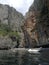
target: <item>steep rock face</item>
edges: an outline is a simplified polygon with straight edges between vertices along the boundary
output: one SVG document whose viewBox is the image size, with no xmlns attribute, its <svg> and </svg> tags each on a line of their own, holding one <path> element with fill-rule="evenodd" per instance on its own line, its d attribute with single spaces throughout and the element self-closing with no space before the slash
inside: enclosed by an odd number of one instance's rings
<svg viewBox="0 0 49 65">
<path fill-rule="evenodd" d="M 37 20 L 38 23 L 37 22 L 38 34 L 39 34 L 39 42 L 40 44 L 46 44 L 49 43 L 49 30 L 48 29 L 49 29 L 49 8 L 48 8 L 49 7 L 48 4 L 49 4 L 49 1 L 48 0 L 41 0 L 41 1 L 40 0 L 36 2 L 39 2 L 37 5 L 39 4 L 39 7 L 38 8 L 35 6 L 36 9 L 37 11 L 37 13 L 40 13 L 36 15 L 36 19 L 39 19 Z M 34 1 L 34 5 L 35 5 L 36 0 Z M 41 7 L 41 9 L 39 7 Z M 41 4 L 40 3 L 41 3 Z"/>
<path fill-rule="evenodd" d="M 26 13 L 25 19 L 26 19 L 24 26 L 23 26 L 24 28 L 23 29 L 24 31 L 28 31 L 26 33 L 24 33 L 24 37 L 26 35 L 27 38 L 27 42 L 28 42 L 28 38 L 30 42 L 28 43 L 29 47 L 35 47 L 36 45 L 43 45 L 43 44 L 48 44 L 49 43 L 49 1 L 48 0 L 34 0 L 34 3 L 31 5 L 31 7 L 29 8 L 29 11 Z M 27 37 L 27 33 L 29 36 Z M 33 41 L 34 40 L 34 42 Z M 25 45 L 27 44 L 27 43 Z M 34 45 L 34 44 L 36 44 Z M 25 29 L 25 30 L 24 29 Z M 30 39 L 29 38 L 30 38 Z M 26 39 L 25 39 L 26 40 Z M 31 45 L 31 46 L 30 46 Z"/>
<path fill-rule="evenodd" d="M 36 19 L 34 15 L 35 14 L 30 14 L 32 15 L 27 18 L 26 19 L 24 25 L 23 27 L 22 25 L 22 29 L 24 33 L 24 37 L 25 41 L 24 47 L 31 47 L 31 48 L 36 46 L 39 42 L 38 40 L 38 36 L 36 24 L 38 23 L 36 23 Z"/>
<path fill-rule="evenodd" d="M 15 30 L 18 29 L 19 30 L 21 25 L 23 24 L 24 18 L 22 14 L 16 11 L 13 7 L 9 7 L 8 5 L 4 5 L 0 4 L 0 13 L 1 17 L 0 15 L 0 21 L 2 24 L 6 24 L 10 26 L 11 28 L 11 29 Z"/>
<path fill-rule="evenodd" d="M 21 13 L 17 12 L 14 8 L 7 5 L 4 5 L 0 4 L 0 48 L 7 48 L 11 47 L 9 48 L 13 47 L 17 47 L 22 43 L 23 39 L 22 40 L 23 36 L 24 35 L 21 36 L 22 33 L 23 35 L 21 27 L 24 23 L 24 17 Z M 20 43 L 20 41 L 21 41 L 21 42 Z M 6 44 L 6 45 L 5 46 L 5 44 Z"/>
</svg>

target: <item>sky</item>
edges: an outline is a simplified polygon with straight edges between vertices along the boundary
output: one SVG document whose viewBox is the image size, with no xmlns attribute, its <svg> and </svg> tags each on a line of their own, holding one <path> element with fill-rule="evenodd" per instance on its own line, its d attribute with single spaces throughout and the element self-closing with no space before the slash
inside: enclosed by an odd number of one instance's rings
<svg viewBox="0 0 49 65">
<path fill-rule="evenodd" d="M 7 4 L 13 7 L 18 11 L 22 13 L 24 16 L 25 14 L 28 10 L 31 5 L 34 1 L 35 0 L 0 0 L 0 3 L 3 4 Z"/>
</svg>

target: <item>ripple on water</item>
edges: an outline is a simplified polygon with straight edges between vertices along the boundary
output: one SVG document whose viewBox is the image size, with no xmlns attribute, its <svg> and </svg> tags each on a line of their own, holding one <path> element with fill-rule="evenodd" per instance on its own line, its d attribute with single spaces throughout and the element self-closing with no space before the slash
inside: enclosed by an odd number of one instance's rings
<svg viewBox="0 0 49 65">
<path fill-rule="evenodd" d="M 0 65 L 49 65 L 49 51 L 48 53 L 49 50 L 43 51 L 38 54 L 36 54 L 30 53 L 24 50 L 25 51 L 19 50 L 18 50 L 15 52 L 14 52 L 10 50 L 0 50 Z"/>
</svg>

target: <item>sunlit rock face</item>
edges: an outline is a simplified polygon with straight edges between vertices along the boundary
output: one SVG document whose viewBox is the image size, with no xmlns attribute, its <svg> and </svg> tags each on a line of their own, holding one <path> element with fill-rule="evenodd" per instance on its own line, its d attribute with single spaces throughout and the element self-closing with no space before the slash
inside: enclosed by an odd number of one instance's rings
<svg viewBox="0 0 49 65">
<path fill-rule="evenodd" d="M 27 32 L 23 34 L 25 35 L 24 36 L 26 35 L 25 41 L 27 37 L 27 42 L 26 42 L 25 46 L 26 44 L 30 46 L 27 47 L 35 47 L 35 46 L 40 44 L 40 45 L 44 44 L 48 44 L 49 42 L 49 0 L 34 0 L 34 2 L 29 9 L 30 10 L 26 13 L 25 17 L 26 21 L 25 19 L 24 29 L 26 30 L 23 30 Z M 28 33 L 28 37 L 27 35 Z M 33 42 L 33 40 L 34 40 L 34 41 Z M 28 44 L 27 43 L 28 41 Z M 34 46 L 34 44 L 35 44 L 35 45 Z"/>
<path fill-rule="evenodd" d="M 26 17 L 26 19 L 24 25 L 25 26 L 22 26 L 23 31 L 24 33 L 25 45 L 23 46 L 27 47 L 31 47 L 30 48 L 34 47 L 39 43 L 38 38 L 37 27 L 36 26 L 37 22 L 36 24 L 36 18 L 34 14 L 35 13 L 31 14 L 30 16 Z M 29 13 L 28 12 L 28 14 L 29 14 Z"/>
</svg>

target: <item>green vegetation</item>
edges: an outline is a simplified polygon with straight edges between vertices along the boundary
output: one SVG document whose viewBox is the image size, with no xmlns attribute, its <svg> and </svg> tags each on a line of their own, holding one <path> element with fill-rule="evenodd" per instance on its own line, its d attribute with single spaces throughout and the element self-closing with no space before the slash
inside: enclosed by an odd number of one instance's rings
<svg viewBox="0 0 49 65">
<path fill-rule="evenodd" d="M 12 36 L 17 36 L 15 37 L 20 38 L 19 33 L 20 32 L 11 31 L 7 33 L 9 34 L 7 35 Z"/>
<path fill-rule="evenodd" d="M 12 31 L 11 28 L 8 27 L 10 26 L 3 24 L 1 25 L 0 26 L 0 35 L 4 36 L 8 35 L 9 36 L 17 36 L 15 37 L 20 38 L 19 34 L 20 33 L 16 31 Z"/>
<path fill-rule="evenodd" d="M 4 36 L 7 35 L 7 31 L 3 30 L 0 30 L 0 35 Z"/>
</svg>

